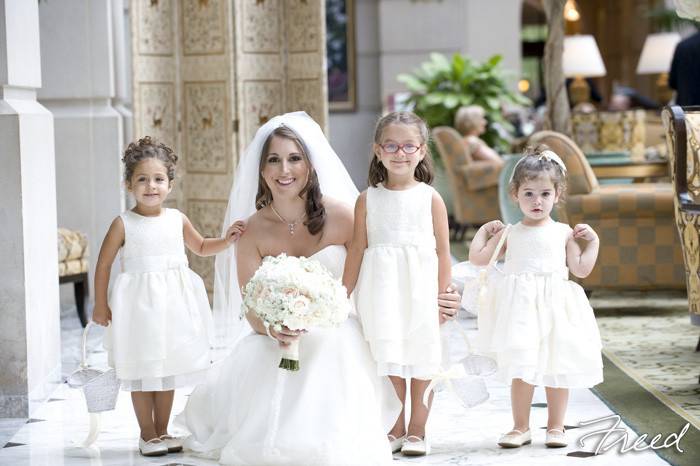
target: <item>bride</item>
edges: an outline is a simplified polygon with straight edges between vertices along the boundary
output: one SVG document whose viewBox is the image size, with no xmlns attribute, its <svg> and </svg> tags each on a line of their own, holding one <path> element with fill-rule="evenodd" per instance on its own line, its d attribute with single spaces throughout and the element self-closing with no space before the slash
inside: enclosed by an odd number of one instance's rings
<svg viewBox="0 0 700 466">
<path fill-rule="evenodd" d="M 277 332 L 251 313 L 247 313 L 237 334 L 242 336 L 227 357 L 212 368 L 206 383 L 194 389 L 179 420 L 191 432 L 184 447 L 225 464 L 285 464 L 326 465 L 387 464 L 393 460 L 386 436 L 401 410 L 399 401 L 387 379 L 378 377 L 356 316 L 352 315 L 338 328 L 312 330 L 302 335 L 286 329 Z M 246 231 L 236 246 L 235 261 L 230 253 L 219 255 L 216 262 L 215 317 L 240 313 L 240 287 L 250 279 L 265 257 L 285 253 L 292 256 L 305 256 L 319 261 L 339 279 L 353 231 L 353 206 L 358 193 L 347 172 L 316 123 L 302 111 L 275 117 L 260 128 L 240 161 L 230 198 L 225 226 L 237 219 L 248 218 Z M 300 370 L 296 372 L 278 369 L 280 354 L 278 346 L 300 338 Z M 441 295 L 444 315 L 454 314 L 459 297 L 453 294 Z"/>
</svg>

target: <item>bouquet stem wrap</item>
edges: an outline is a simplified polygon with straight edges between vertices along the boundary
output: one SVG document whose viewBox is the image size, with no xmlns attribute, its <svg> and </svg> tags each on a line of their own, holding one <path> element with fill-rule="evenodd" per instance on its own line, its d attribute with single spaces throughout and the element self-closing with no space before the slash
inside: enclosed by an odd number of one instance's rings
<svg viewBox="0 0 700 466">
<path fill-rule="evenodd" d="M 299 364 L 299 340 L 296 340 L 285 346 L 280 346 L 281 350 L 281 354 L 282 358 L 278 367 L 284 369 L 292 371 L 298 371 L 300 367 Z"/>
</svg>

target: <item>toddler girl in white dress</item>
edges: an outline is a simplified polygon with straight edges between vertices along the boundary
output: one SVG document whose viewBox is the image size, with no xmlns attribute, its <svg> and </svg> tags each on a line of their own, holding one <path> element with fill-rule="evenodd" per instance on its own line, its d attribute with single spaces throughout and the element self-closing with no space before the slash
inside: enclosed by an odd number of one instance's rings
<svg viewBox="0 0 700 466">
<path fill-rule="evenodd" d="M 548 422 L 545 445 L 549 447 L 562 447 L 568 445 L 563 428 L 569 388 L 588 388 L 602 382 L 601 342 L 593 311 L 582 288 L 568 278 L 569 272 L 581 278 L 588 276 L 594 267 L 599 247 L 598 236 L 589 225 L 579 224 L 572 229 L 568 225 L 552 221 L 550 213 L 565 191 L 566 167 L 555 153 L 541 145 L 521 158 L 514 169 L 510 189 L 524 216 L 522 221 L 508 229 L 497 219 L 479 228 L 470 246 L 469 261 L 476 265 L 486 265 L 494 252 L 501 235 L 506 234 L 504 275 L 489 282 L 486 297 L 478 312 L 479 345 L 483 353 L 496 358 L 500 378 L 511 385 L 511 398 L 514 421 L 513 429 L 499 439 L 499 446 L 510 448 L 530 443 L 529 412 L 535 384 L 546 386 Z"/>
<path fill-rule="evenodd" d="M 95 272 L 95 305 L 92 321 L 101 325 L 111 324 L 105 335 L 105 346 L 108 350 L 110 363 L 115 369 L 123 390 L 131 392 L 132 401 L 140 429 L 139 449 L 144 456 L 157 456 L 183 449 L 179 441 L 168 435 L 168 426 L 175 388 L 196 384 L 203 380 L 210 363 L 211 311 L 202 279 L 188 267 L 185 246 L 197 255 L 206 256 L 222 251 L 235 241 L 242 230 L 241 224 L 232 225 L 224 238 L 203 238 L 185 215 L 175 209 L 164 209 L 163 203 L 172 189 L 177 157 L 170 148 L 146 137 L 129 145 L 122 160 L 125 166 L 125 181 L 136 202 L 135 208 L 123 213 L 113 221 L 102 244 Z M 121 249 L 121 272 L 116 278 L 108 295 L 107 291 L 112 263 Z"/>
<path fill-rule="evenodd" d="M 406 380 L 411 380 L 411 419 L 406 429 L 403 410 L 388 436 L 394 452 L 401 450 L 404 455 L 424 455 L 430 451 L 425 439 L 425 428 L 430 408 L 423 405 L 422 400 L 431 378 L 440 372 L 441 358 L 440 324 L 442 319 L 435 304 L 439 291 L 445 291 L 451 280 L 448 225 L 446 207 L 440 196 L 429 184 L 433 176 L 430 156 L 427 145 L 428 129 L 424 121 L 411 112 L 394 112 L 380 119 L 377 125 L 369 178 L 370 187 L 360 195 L 356 204 L 354 233 L 344 272 L 344 284 L 350 294 L 357 284 L 356 300 L 365 338 L 378 365 L 378 374 L 389 376 L 400 399 L 405 403 L 407 389 Z"/>
</svg>

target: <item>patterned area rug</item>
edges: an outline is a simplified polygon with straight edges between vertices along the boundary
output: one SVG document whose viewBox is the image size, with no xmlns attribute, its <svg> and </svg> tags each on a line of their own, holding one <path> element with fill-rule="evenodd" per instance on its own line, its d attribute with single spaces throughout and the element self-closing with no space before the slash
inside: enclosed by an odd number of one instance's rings
<svg viewBox="0 0 700 466">
<path fill-rule="evenodd" d="M 700 465 L 700 385 L 697 378 L 700 373 L 700 353 L 695 351 L 700 329 L 691 325 L 687 311 L 687 299 L 683 293 L 663 292 L 595 292 L 591 298 L 604 346 L 604 383 L 594 388 L 593 392 L 639 434 L 649 434 L 648 440 L 660 433 L 665 440 L 669 434 L 685 432 L 680 444 L 683 451 L 672 448 L 656 450 L 657 454 L 673 465 Z"/>
<path fill-rule="evenodd" d="M 690 324 L 687 308 L 687 300 L 683 294 L 667 292 L 634 292 L 601 294 L 593 293 L 591 299 L 603 341 L 605 354 L 608 358 L 671 409 L 700 430 L 700 386 L 697 381 L 700 374 L 700 353 L 695 351 L 700 333 L 700 328 Z"/>
</svg>

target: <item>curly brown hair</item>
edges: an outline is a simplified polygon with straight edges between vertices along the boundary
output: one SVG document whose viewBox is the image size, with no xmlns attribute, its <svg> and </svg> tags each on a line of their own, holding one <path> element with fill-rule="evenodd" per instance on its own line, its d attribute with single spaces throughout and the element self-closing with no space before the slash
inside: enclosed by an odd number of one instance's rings
<svg viewBox="0 0 700 466">
<path fill-rule="evenodd" d="M 431 184 L 434 177 L 432 158 L 429 143 L 429 129 L 425 121 L 412 112 L 392 112 L 380 118 L 376 125 L 374 139 L 374 144 L 381 144 L 384 130 L 388 126 L 395 124 L 399 124 L 412 126 L 419 130 L 421 141 L 425 146 L 426 153 L 424 157 L 415 168 L 414 177 L 417 181 L 423 182 L 427 184 Z M 373 187 L 387 179 L 388 173 L 386 169 L 373 151 L 371 157 L 368 179 L 368 183 Z"/>
<path fill-rule="evenodd" d="M 512 178 L 509 187 L 512 194 L 517 192 L 522 183 L 540 178 L 547 175 L 553 184 L 558 195 L 562 199 L 566 191 L 566 176 L 559 164 L 547 158 L 541 157 L 542 152 L 552 150 L 545 144 L 540 144 L 536 146 L 529 146 L 525 149 L 523 157 L 517 164 L 514 169 Z"/>
<path fill-rule="evenodd" d="M 315 235 L 322 231 L 325 223 L 326 215 L 326 211 L 322 201 L 322 195 L 317 174 L 310 161 L 308 154 L 308 150 L 303 140 L 291 129 L 285 126 L 281 126 L 274 129 L 270 134 L 264 143 L 262 148 L 259 167 L 259 173 L 258 190 L 255 203 L 257 211 L 272 203 L 273 198 L 271 190 L 264 179 L 262 173 L 267 163 L 267 156 L 271 142 L 274 137 L 286 138 L 295 142 L 309 167 L 309 175 L 306 184 L 299 194 L 300 199 L 306 196 L 305 201 L 306 221 L 305 219 L 304 224 L 312 235 Z"/>
<path fill-rule="evenodd" d="M 124 178 L 127 183 L 130 182 L 135 168 L 142 161 L 149 158 L 155 158 L 163 163 L 167 170 L 167 175 L 170 182 L 174 181 L 176 164 L 178 160 L 178 157 L 171 148 L 157 141 L 149 136 L 145 136 L 137 141 L 129 144 L 122 158 L 125 167 L 124 172 Z"/>
</svg>

